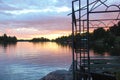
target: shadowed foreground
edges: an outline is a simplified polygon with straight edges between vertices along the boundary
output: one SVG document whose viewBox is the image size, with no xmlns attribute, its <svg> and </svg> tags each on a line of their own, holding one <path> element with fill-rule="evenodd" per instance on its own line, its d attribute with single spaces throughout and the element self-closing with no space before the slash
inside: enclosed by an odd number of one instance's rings
<svg viewBox="0 0 120 80">
<path fill-rule="evenodd" d="M 44 77 L 39 80 L 72 80 L 72 73 L 68 71 L 64 70 L 58 70 L 54 71 L 48 74 Z"/>
</svg>

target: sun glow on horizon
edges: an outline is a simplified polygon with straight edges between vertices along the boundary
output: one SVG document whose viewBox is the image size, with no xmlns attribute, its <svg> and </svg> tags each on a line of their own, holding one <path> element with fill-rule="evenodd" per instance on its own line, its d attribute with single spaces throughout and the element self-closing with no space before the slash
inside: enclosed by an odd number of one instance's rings
<svg viewBox="0 0 120 80">
<path fill-rule="evenodd" d="M 50 39 L 50 40 L 55 39 L 62 36 L 66 36 L 70 35 L 71 31 L 65 31 L 67 32 L 61 31 L 57 33 L 46 34 L 40 35 L 34 35 L 31 37 L 36 38 L 42 37 Z"/>
<path fill-rule="evenodd" d="M 17 28 L 8 28 L 4 31 L 7 31 L 3 34 L 8 34 L 6 35 L 9 36 L 16 36 L 18 40 L 22 39 L 29 40 L 35 38 L 41 38 L 42 37 L 50 39 L 50 40 L 55 39 L 62 36 L 67 36 L 71 34 L 71 30 L 49 30 L 45 29 L 47 30 L 42 30 L 38 28 L 30 27 L 32 28 L 19 27 Z M 3 33 L 0 33 L 2 37 Z"/>
<path fill-rule="evenodd" d="M 13 35 L 15 34 L 9 34 L 9 33 L 6 35 L 11 36 L 16 36 L 18 40 L 22 39 L 29 40 L 35 38 L 41 38 L 42 37 L 50 39 L 50 40 L 55 39 L 62 36 L 69 36 L 71 33 L 71 31 L 53 31 L 55 32 L 51 32 L 40 34 L 39 33 L 33 34 L 28 34 L 30 35 L 26 34 L 19 34 Z"/>
</svg>

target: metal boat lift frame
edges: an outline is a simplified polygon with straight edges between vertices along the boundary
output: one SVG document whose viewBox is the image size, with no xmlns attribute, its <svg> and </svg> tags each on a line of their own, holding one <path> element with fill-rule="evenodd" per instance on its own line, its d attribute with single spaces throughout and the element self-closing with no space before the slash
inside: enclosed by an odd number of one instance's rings
<svg viewBox="0 0 120 80">
<path fill-rule="evenodd" d="M 118 22 L 120 19 L 120 5 L 113 5 L 113 4 L 111 5 L 107 4 L 107 1 L 109 0 L 90 0 L 92 1 L 88 0 L 73 0 L 72 3 L 72 13 L 71 13 L 67 15 L 71 15 L 72 19 L 72 52 L 73 74 L 73 80 L 91 80 L 91 74 L 90 63 L 89 42 L 89 37 L 90 29 L 93 28 L 93 29 L 98 28 L 102 23 L 102 25 L 104 28 L 108 28 L 110 26 L 106 25 L 106 22 L 109 22 L 115 24 L 114 22 Z M 100 14 L 98 15 L 104 14 L 108 14 L 110 13 L 117 13 L 119 14 L 115 17 L 117 18 L 103 18 L 97 19 L 99 18 L 93 18 L 92 20 L 91 15 Z M 75 35 L 79 34 L 80 35 L 84 34 L 82 33 L 86 33 L 85 37 L 80 39 L 80 41 L 75 40 Z M 80 43 L 80 45 L 79 49 L 76 49 L 75 47 L 77 43 Z M 98 7 L 103 6 L 105 7 L 104 11 L 103 9 L 100 10 L 96 8 L 100 8 Z M 117 9 L 117 10 L 115 9 L 109 10 L 110 7 L 116 7 Z M 82 1 L 85 1 L 84 5 L 83 5 Z M 95 22 L 96 22 L 100 23 L 96 25 Z M 77 10 L 76 8 L 77 6 Z"/>
</svg>

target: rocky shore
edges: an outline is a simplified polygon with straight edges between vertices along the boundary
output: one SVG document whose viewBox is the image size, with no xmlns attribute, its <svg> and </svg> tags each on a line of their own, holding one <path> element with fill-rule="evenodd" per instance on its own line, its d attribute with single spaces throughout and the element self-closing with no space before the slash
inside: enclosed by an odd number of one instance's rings
<svg viewBox="0 0 120 80">
<path fill-rule="evenodd" d="M 58 70 L 51 72 L 39 80 L 72 80 L 72 72 L 71 71 L 63 70 Z"/>
</svg>

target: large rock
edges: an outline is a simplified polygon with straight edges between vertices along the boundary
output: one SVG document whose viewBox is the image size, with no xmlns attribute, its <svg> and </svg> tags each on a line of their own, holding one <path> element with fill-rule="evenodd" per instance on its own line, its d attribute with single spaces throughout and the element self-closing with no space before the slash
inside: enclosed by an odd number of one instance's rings
<svg viewBox="0 0 120 80">
<path fill-rule="evenodd" d="M 48 74 L 44 77 L 39 80 L 72 80 L 72 73 L 68 71 L 64 70 L 56 70 L 58 71 L 54 71 Z"/>
</svg>

